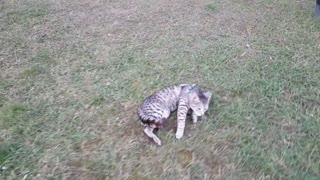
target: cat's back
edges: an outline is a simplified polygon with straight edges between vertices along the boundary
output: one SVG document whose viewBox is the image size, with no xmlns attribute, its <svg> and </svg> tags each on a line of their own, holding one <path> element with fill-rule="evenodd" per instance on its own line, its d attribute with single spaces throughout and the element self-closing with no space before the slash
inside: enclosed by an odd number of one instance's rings
<svg viewBox="0 0 320 180">
<path fill-rule="evenodd" d="M 174 84 L 176 85 L 167 86 L 157 91 L 151 95 L 147 97 L 144 101 L 148 103 L 157 102 L 165 103 L 165 104 L 169 103 L 169 101 L 177 100 L 181 92 L 182 87 L 188 84 Z"/>
<path fill-rule="evenodd" d="M 177 106 L 177 102 L 179 101 L 179 98 L 182 88 L 188 84 L 173 84 L 175 85 L 167 86 L 155 92 L 151 95 L 145 98 L 141 105 L 139 107 L 139 111 L 141 112 L 157 109 L 161 108 L 164 109 L 171 111 L 172 111 L 176 110 Z"/>
<path fill-rule="evenodd" d="M 138 109 L 138 115 L 142 121 L 143 124 L 149 124 L 147 125 L 156 124 L 156 126 L 160 125 L 164 123 L 164 119 L 167 119 L 171 112 L 175 110 L 176 110 L 179 99 L 180 94 L 182 89 L 183 89 L 184 84 L 176 84 L 174 85 L 168 86 L 161 89 L 155 92 L 151 95 L 145 98 L 143 102 L 140 105 Z"/>
</svg>

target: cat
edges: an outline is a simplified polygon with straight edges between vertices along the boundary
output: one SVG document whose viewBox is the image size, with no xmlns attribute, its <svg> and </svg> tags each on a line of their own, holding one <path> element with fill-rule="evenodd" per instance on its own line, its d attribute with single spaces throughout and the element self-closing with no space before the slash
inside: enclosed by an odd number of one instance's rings
<svg viewBox="0 0 320 180">
<path fill-rule="evenodd" d="M 156 144 L 161 145 L 161 140 L 153 133 L 154 129 L 163 128 L 171 112 L 177 110 L 177 129 L 175 135 L 177 139 L 181 139 L 183 137 L 185 125 L 186 117 L 189 110 L 192 110 L 192 117 L 193 123 L 197 123 L 198 117 L 202 117 L 209 108 L 209 102 L 211 98 L 212 94 L 211 92 L 205 92 L 201 89 L 195 85 L 183 84 L 176 84 L 171 86 L 168 86 L 156 92 L 144 99 L 144 100 L 138 108 L 138 116 L 140 117 L 141 123 L 144 127 L 143 131 L 147 136 L 153 140 Z"/>
</svg>

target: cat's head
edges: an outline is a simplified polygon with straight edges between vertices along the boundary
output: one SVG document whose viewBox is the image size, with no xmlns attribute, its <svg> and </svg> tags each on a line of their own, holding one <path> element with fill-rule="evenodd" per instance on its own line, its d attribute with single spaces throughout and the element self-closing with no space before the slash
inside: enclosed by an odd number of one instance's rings
<svg viewBox="0 0 320 180">
<path fill-rule="evenodd" d="M 190 92 L 189 99 L 189 105 L 190 107 L 194 112 L 197 116 L 203 116 L 208 109 L 209 108 L 210 98 L 211 100 L 212 93 L 208 91 L 206 92 L 205 92 L 199 88 L 198 87 L 194 87 L 192 91 Z"/>
</svg>

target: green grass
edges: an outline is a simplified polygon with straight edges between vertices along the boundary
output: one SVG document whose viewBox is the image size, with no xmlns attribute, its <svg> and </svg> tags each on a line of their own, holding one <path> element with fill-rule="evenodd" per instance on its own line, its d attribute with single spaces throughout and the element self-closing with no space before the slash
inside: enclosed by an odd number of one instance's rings
<svg viewBox="0 0 320 180">
<path fill-rule="evenodd" d="M 0 33 L 1 40 L 0 57 L 1 61 L 0 102 L 0 179 L 106 179 L 282 179 L 320 179 L 320 49 L 319 42 L 320 20 L 312 18 L 313 2 L 271 1 L 213 1 L 186 3 L 138 0 L 133 4 L 122 0 L 108 3 L 78 1 L 65 3 L 49 1 L 5 1 L 0 3 Z M 137 107 L 145 97 L 161 87 L 179 82 L 194 83 L 213 91 L 214 95 L 205 121 L 193 126 L 189 120 L 182 140 L 175 140 L 176 114 L 171 115 L 169 126 L 158 132 L 163 145 L 158 147 L 144 135 L 136 114 Z"/>
<path fill-rule="evenodd" d="M 207 7 L 209 9 L 212 11 L 216 11 L 217 10 L 217 6 L 214 4 L 208 4 Z"/>
</svg>

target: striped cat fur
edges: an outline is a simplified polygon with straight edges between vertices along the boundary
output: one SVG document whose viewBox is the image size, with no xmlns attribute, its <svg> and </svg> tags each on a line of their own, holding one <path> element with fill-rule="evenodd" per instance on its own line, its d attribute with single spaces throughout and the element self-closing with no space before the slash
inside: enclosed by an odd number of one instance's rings
<svg viewBox="0 0 320 180">
<path fill-rule="evenodd" d="M 195 85 L 185 84 L 174 84 L 176 85 L 169 86 L 162 89 L 145 98 L 141 105 L 138 108 L 138 116 L 140 117 L 141 123 L 144 127 L 143 131 L 147 136 L 153 140 L 156 144 L 161 145 L 161 140 L 153 133 L 154 129 L 162 128 L 165 124 L 171 112 L 177 110 L 177 129 L 175 134 L 177 139 L 181 139 L 184 133 L 185 123 L 188 111 L 191 110 L 193 123 L 196 123 L 198 118 L 199 117 L 203 116 L 208 109 L 212 93 L 210 92 L 205 92 L 201 89 Z"/>
</svg>

